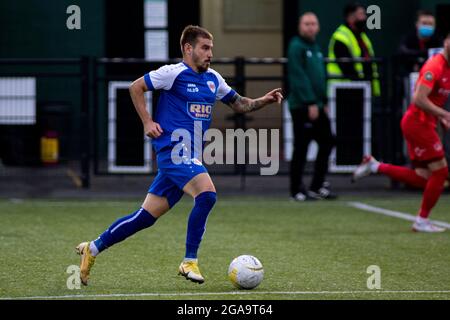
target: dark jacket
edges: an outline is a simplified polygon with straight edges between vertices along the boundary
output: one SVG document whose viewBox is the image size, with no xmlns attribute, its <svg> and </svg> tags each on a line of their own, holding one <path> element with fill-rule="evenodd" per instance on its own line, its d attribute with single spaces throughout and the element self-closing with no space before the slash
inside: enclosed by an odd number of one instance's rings
<svg viewBox="0 0 450 320">
<path fill-rule="evenodd" d="M 291 41 L 288 48 L 288 74 L 289 96 L 288 95 L 289 107 L 292 109 L 306 107 L 313 104 L 317 104 L 319 108 L 323 107 L 327 102 L 327 98 L 326 71 L 322 53 L 317 43 L 309 41 L 299 36 L 295 36 Z"/>
<path fill-rule="evenodd" d="M 404 72 L 408 73 L 412 71 L 418 71 L 423 62 L 428 58 L 428 48 L 438 48 L 443 46 L 443 41 L 441 37 L 435 33 L 435 34 L 426 41 L 422 41 L 422 45 L 415 29 L 414 31 L 403 37 L 398 49 L 398 54 L 399 60 L 398 60 L 401 65 Z"/>
</svg>

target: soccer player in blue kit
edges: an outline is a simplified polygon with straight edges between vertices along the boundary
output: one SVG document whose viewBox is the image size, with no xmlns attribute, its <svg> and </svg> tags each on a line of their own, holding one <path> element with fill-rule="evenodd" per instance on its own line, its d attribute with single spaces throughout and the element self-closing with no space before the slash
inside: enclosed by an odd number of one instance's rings
<svg viewBox="0 0 450 320">
<path fill-rule="evenodd" d="M 82 284 L 87 285 L 91 269 L 99 253 L 141 230 L 152 226 L 158 218 L 168 211 L 178 202 L 185 192 L 194 199 L 194 205 L 188 220 L 185 257 L 179 267 L 179 274 L 194 282 L 203 283 L 204 279 L 198 267 L 197 253 L 205 230 L 207 218 L 216 201 L 216 189 L 206 169 L 196 156 L 194 148 L 192 148 L 191 159 L 184 157 L 183 161 L 173 160 L 173 150 L 175 145 L 171 134 L 178 129 L 188 130 L 194 142 L 194 123 L 201 123 L 201 135 L 209 128 L 214 102 L 219 100 L 228 105 L 236 112 L 243 113 L 254 111 L 274 102 L 281 103 L 283 97 L 279 88 L 271 91 L 257 99 L 243 97 L 230 88 L 219 73 L 209 67 L 212 59 L 213 37 L 207 30 L 198 26 L 187 26 L 182 32 L 180 43 L 183 56 L 182 63 L 167 65 L 146 74 L 132 83 L 129 90 L 134 105 L 144 127 L 145 134 L 152 138 L 152 143 L 157 155 L 158 172 L 141 207 L 135 212 L 116 221 L 94 241 L 82 242 L 75 249 L 81 257 L 80 276 Z M 144 93 L 149 90 L 162 90 L 154 120 L 147 111 Z"/>
</svg>

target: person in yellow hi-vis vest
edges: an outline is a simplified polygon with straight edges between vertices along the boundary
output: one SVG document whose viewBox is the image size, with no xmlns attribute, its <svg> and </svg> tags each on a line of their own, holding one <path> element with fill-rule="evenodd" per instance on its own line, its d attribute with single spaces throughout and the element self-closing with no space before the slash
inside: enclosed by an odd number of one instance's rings
<svg viewBox="0 0 450 320">
<path fill-rule="evenodd" d="M 357 58 L 370 59 L 375 57 L 374 49 L 370 40 L 364 31 L 366 26 L 366 22 L 367 18 L 365 8 L 361 4 L 355 3 L 350 3 L 344 9 L 344 13 L 345 23 L 339 26 L 330 39 L 328 56 L 330 59 L 349 58 Z M 354 62 L 355 63 L 338 62 L 336 63 L 328 63 L 327 68 L 328 75 L 331 79 L 338 78 L 341 80 L 331 80 L 329 81 L 356 80 L 370 80 L 372 83 L 372 96 L 376 97 L 380 96 L 380 89 L 379 76 L 377 66 L 374 62 L 370 63 Z"/>
</svg>

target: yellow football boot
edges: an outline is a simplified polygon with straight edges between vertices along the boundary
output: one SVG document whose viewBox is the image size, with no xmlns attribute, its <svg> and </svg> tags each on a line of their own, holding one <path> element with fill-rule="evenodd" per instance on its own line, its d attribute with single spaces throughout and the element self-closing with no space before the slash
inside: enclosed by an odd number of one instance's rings
<svg viewBox="0 0 450 320">
<path fill-rule="evenodd" d="M 94 264 L 96 256 L 92 256 L 89 245 L 90 245 L 90 242 L 81 242 L 76 248 L 76 252 L 81 256 L 80 269 L 80 277 L 82 284 L 87 286 L 90 272 L 91 269 Z"/>
<path fill-rule="evenodd" d="M 196 261 L 184 261 L 180 264 L 179 269 L 179 275 L 183 276 L 187 279 L 200 284 L 204 282 L 204 277 L 202 276 L 198 266 L 198 262 Z"/>
</svg>

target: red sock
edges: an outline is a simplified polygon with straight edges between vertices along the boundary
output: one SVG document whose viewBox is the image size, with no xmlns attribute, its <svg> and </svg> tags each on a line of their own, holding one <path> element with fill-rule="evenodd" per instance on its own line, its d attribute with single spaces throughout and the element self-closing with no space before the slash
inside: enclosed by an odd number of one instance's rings
<svg viewBox="0 0 450 320">
<path fill-rule="evenodd" d="M 411 186 L 420 188 L 424 189 L 427 184 L 427 179 L 420 176 L 412 169 L 405 167 L 392 165 L 390 164 L 380 163 L 378 170 L 378 172 L 384 174 L 397 181 L 402 182 Z"/>
<path fill-rule="evenodd" d="M 438 200 L 443 190 L 444 184 L 447 178 L 448 174 L 448 167 L 445 167 L 438 170 L 434 171 L 433 170 L 424 190 L 421 208 L 419 213 L 420 217 L 427 219 L 433 207 L 434 207 Z"/>
</svg>

